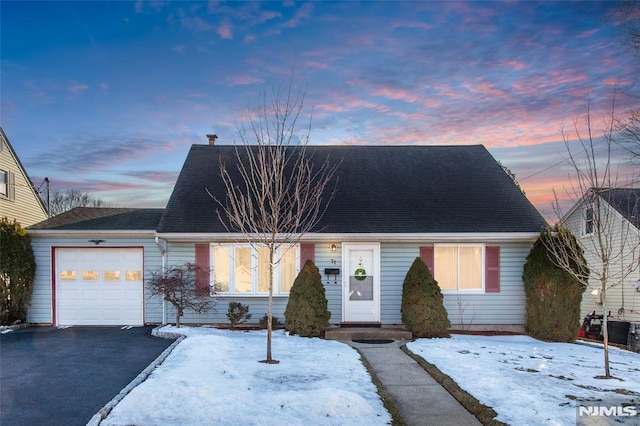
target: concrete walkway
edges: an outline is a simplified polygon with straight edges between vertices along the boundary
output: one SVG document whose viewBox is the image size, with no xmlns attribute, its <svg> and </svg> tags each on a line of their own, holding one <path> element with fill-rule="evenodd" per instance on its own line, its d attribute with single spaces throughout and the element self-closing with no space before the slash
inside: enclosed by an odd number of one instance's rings
<svg viewBox="0 0 640 426">
<path fill-rule="evenodd" d="M 368 362 L 409 426 L 429 425 L 452 426 L 481 425 L 479 421 L 463 407 L 414 360 L 403 352 L 399 347 L 407 342 L 397 340 L 392 343 L 378 344 L 358 343 L 350 341 L 344 342 L 358 349 Z"/>
</svg>

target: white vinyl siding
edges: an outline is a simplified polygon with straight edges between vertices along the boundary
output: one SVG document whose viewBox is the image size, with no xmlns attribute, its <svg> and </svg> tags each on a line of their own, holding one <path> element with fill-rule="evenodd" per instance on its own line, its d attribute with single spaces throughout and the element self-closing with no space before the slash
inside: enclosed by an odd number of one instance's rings
<svg viewBox="0 0 640 426">
<path fill-rule="evenodd" d="M 47 213 L 39 199 L 39 197 L 29 181 L 19 163 L 5 143 L 4 138 L 0 138 L 0 142 L 3 146 L 0 152 L 0 171 L 6 172 L 6 194 L 0 196 L 0 210 L 2 217 L 6 217 L 12 220 L 17 220 L 20 224 L 24 228 L 47 219 Z"/>
<path fill-rule="evenodd" d="M 464 293 L 444 294 L 444 302 L 453 328 L 470 327 L 485 329 L 497 329 L 511 326 L 522 327 L 524 323 L 525 299 L 522 281 L 522 268 L 533 243 L 514 243 L 492 244 L 500 246 L 500 293 Z M 429 246 L 429 242 L 417 243 L 382 243 L 380 265 L 381 289 L 381 323 L 386 324 L 401 324 L 401 313 L 402 285 L 407 272 L 415 258 L 419 256 L 421 246 Z M 32 240 L 38 264 L 34 294 L 28 319 L 32 322 L 51 323 L 51 245 L 66 246 L 88 246 L 87 239 L 74 239 L 56 240 L 36 238 Z M 319 268 L 325 289 L 329 309 L 332 314 L 330 322 L 335 325 L 342 321 L 342 276 L 343 271 L 341 245 L 336 252 L 331 252 L 329 243 L 315 243 L 315 264 Z M 214 310 L 199 315 L 187 310 L 182 320 L 186 324 L 219 323 L 224 324 L 229 323 L 226 314 L 229 301 L 238 301 L 248 306 L 253 317 L 251 323 L 257 323 L 267 312 L 267 297 L 233 295 L 218 297 Z M 161 255 L 153 239 L 113 239 L 107 237 L 105 245 L 122 246 L 142 244 L 145 248 L 145 271 L 157 270 L 162 264 Z M 181 243 L 169 242 L 166 246 L 166 265 L 178 265 L 195 261 L 195 243 Z M 163 319 L 163 304 L 159 297 L 150 297 L 147 290 L 145 296 L 145 321 L 149 323 L 161 323 Z M 273 314 L 283 324 L 288 297 L 274 297 L 273 302 Z M 324 268 L 339 268 L 341 273 L 337 277 L 324 275 Z M 167 321 L 174 321 L 175 311 L 168 303 L 165 307 Z"/>
<path fill-rule="evenodd" d="M 610 243 L 616 252 L 622 248 L 623 256 L 616 256 L 620 262 L 610 265 L 610 272 L 613 277 L 612 281 L 620 283 L 607 289 L 607 311 L 611 311 L 614 320 L 619 320 L 640 323 L 640 292 L 635 290 L 635 285 L 640 279 L 640 269 L 636 266 L 635 271 L 622 280 L 614 276 L 634 264 L 638 265 L 640 254 L 638 243 L 640 239 L 640 231 L 603 201 L 602 206 L 611 213 L 604 213 L 602 223 L 604 227 L 602 234 L 608 236 L 606 244 Z M 566 219 L 566 226 L 578 237 L 578 241 L 584 249 L 584 255 L 590 268 L 596 270 L 602 270 L 602 260 L 598 253 L 597 234 L 581 235 L 584 224 L 584 206 L 579 207 Z M 588 287 L 583 294 L 581 306 L 581 320 L 589 313 L 595 310 L 599 314 L 603 314 L 603 306 L 597 303 L 591 292 L 602 287 L 598 279 L 592 276 Z M 607 216 L 611 221 L 606 221 Z"/>
<path fill-rule="evenodd" d="M 462 292 L 444 293 L 444 304 L 453 328 L 469 328 L 492 329 L 505 326 L 515 326 L 515 330 L 524 326 L 525 297 L 522 279 L 522 272 L 526 257 L 532 247 L 532 243 L 490 244 L 500 246 L 500 292 L 492 293 L 468 293 Z M 385 243 L 381 244 L 381 315 L 383 324 L 401 324 L 401 313 L 402 285 L 407 272 L 415 258 L 419 256 L 420 246 L 431 245 L 427 242 L 420 244 Z"/>
<path fill-rule="evenodd" d="M 92 237 L 80 238 L 65 238 L 39 237 L 35 234 L 31 234 L 31 241 L 37 266 L 34 284 L 34 290 L 27 318 L 27 322 L 39 324 L 54 324 L 53 305 L 52 248 L 57 247 L 96 247 L 87 241 Z M 106 241 L 99 247 L 140 247 L 144 248 L 143 271 L 143 279 L 147 272 L 158 270 L 162 267 L 162 259 L 158 248 L 152 236 L 145 238 L 113 238 L 102 236 Z M 153 323 L 162 321 L 162 303 L 159 298 L 150 296 L 149 291 L 144 290 L 144 321 Z"/>
</svg>

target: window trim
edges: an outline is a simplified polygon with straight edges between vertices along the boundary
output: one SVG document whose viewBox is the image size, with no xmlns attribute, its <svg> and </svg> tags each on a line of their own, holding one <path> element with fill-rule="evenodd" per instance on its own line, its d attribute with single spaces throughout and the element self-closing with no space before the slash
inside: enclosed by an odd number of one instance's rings
<svg viewBox="0 0 640 426">
<path fill-rule="evenodd" d="M 210 245 L 210 263 L 211 267 L 210 288 L 214 291 L 217 296 L 226 297 L 267 297 L 269 293 L 266 291 L 262 292 L 258 290 L 259 283 L 258 274 L 258 257 L 257 248 L 247 243 L 219 243 Z M 236 248 L 251 248 L 251 282 L 252 292 L 239 292 L 235 290 L 235 252 Z M 215 248 L 221 247 L 227 249 L 230 257 L 229 262 L 229 291 L 222 292 L 216 289 L 215 278 L 216 274 L 215 255 Z M 286 297 L 290 295 L 289 291 L 281 291 L 280 272 L 280 261 L 274 269 L 274 282 L 273 297 L 281 296 Z M 295 250 L 294 266 L 295 270 L 295 277 L 300 273 L 300 243 L 290 247 L 282 247 L 277 250 L 287 249 L 291 249 Z"/>
<path fill-rule="evenodd" d="M 582 225 L 581 229 L 582 233 L 582 236 L 588 236 L 593 235 L 594 231 L 595 223 L 595 217 L 594 213 L 595 213 L 593 205 L 583 206 L 581 215 L 582 221 Z M 588 219 L 589 212 L 591 212 L 591 219 Z M 588 228 L 590 223 L 590 230 Z"/>
<path fill-rule="evenodd" d="M 0 169 L 0 175 L 4 175 L 5 179 L 4 186 L 4 191 L 0 190 L 0 197 L 6 198 L 9 199 L 10 197 L 10 181 L 9 183 L 10 177 L 9 178 L 10 172 L 6 170 Z"/>
<path fill-rule="evenodd" d="M 458 244 L 454 243 L 444 243 L 442 244 L 434 244 L 434 278 L 437 280 L 435 276 L 437 274 L 436 251 L 439 247 L 454 247 L 458 249 L 456 262 L 457 270 L 457 280 L 455 289 L 445 289 L 439 286 L 443 294 L 482 294 L 486 293 L 486 243 L 462 243 Z M 481 283 L 481 288 L 465 289 L 460 289 L 460 249 L 462 247 L 474 247 L 480 249 L 481 259 L 480 275 Z"/>
</svg>

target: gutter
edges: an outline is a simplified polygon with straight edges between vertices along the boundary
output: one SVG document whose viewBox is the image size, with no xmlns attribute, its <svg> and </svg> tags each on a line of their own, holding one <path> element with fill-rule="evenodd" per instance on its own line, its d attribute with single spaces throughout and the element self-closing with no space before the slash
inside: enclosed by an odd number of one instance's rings
<svg viewBox="0 0 640 426">
<path fill-rule="evenodd" d="M 155 242 L 161 254 L 162 264 L 162 271 L 164 272 L 166 269 L 166 240 L 163 247 L 158 236 L 155 237 Z M 162 305 L 162 324 L 165 325 L 167 324 L 166 317 L 166 301 L 163 296 Z"/>
<path fill-rule="evenodd" d="M 488 232 L 481 233 L 307 233 L 298 241 L 305 242 L 338 241 L 407 242 L 505 242 L 534 242 L 539 236 L 540 232 L 498 232 L 494 233 Z M 246 237 L 239 233 L 159 233 L 155 234 L 167 241 L 184 242 L 192 242 L 196 241 L 209 242 L 213 241 L 224 242 L 245 241 Z"/>
</svg>

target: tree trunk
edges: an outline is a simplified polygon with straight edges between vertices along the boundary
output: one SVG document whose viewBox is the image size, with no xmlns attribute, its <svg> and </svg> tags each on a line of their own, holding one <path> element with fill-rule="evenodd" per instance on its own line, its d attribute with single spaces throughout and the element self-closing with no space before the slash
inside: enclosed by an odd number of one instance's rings
<svg viewBox="0 0 640 426">
<path fill-rule="evenodd" d="M 176 327 L 179 328 L 180 328 L 180 318 L 183 314 L 183 313 L 182 309 L 177 309 L 176 320 Z"/>
<path fill-rule="evenodd" d="M 604 355 L 605 377 L 611 377 L 610 370 L 609 362 L 608 327 L 607 297 L 606 288 L 606 282 L 602 281 L 602 292 L 603 310 L 604 308 L 603 317 L 603 333 Z"/>
<path fill-rule="evenodd" d="M 269 290 L 268 301 L 267 324 L 267 351 L 265 363 L 270 364 L 276 364 L 280 362 L 272 359 L 272 316 L 273 294 L 273 281 L 275 249 L 272 244 L 269 247 Z"/>
</svg>

